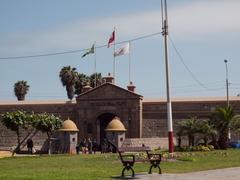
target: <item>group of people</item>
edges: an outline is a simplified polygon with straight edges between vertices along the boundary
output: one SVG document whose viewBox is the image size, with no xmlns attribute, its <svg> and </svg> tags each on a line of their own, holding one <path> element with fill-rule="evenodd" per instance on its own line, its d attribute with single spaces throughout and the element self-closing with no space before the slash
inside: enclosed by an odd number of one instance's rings
<svg viewBox="0 0 240 180">
<path fill-rule="evenodd" d="M 99 146 L 95 138 L 94 139 L 90 138 L 84 138 L 76 147 L 76 151 L 78 155 L 81 151 L 83 155 L 84 154 L 94 154 L 97 152 L 95 151 L 100 151 L 102 153 L 110 152 L 114 152 L 116 150 L 112 149 L 115 147 L 111 146 L 111 145 L 105 137 Z M 31 138 L 30 137 L 27 141 L 27 146 L 29 155 L 34 153 L 33 142 Z"/>
<path fill-rule="evenodd" d="M 93 140 L 90 138 L 86 139 L 85 137 L 82 141 L 81 140 L 78 146 L 77 144 L 76 150 L 78 155 L 80 151 L 84 154 L 90 154 L 94 153 L 95 154 L 99 147 L 95 138 Z"/>
</svg>

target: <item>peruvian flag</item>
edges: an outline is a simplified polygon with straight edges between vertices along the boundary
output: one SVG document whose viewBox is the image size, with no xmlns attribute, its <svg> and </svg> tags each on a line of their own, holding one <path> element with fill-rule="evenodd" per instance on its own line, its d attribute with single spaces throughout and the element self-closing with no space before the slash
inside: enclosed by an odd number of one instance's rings
<svg viewBox="0 0 240 180">
<path fill-rule="evenodd" d="M 108 49 L 110 47 L 115 40 L 115 29 L 112 33 L 110 39 L 109 37 L 108 45 Z"/>
</svg>

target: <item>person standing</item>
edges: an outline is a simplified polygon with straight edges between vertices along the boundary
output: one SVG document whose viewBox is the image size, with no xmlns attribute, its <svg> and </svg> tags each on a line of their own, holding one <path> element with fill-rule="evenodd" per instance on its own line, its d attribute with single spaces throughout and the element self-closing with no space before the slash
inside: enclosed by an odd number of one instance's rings
<svg viewBox="0 0 240 180">
<path fill-rule="evenodd" d="M 27 141 L 27 145 L 28 151 L 29 154 L 33 154 L 33 142 L 31 138 L 30 137 Z"/>
<path fill-rule="evenodd" d="M 87 142 L 85 138 L 84 139 L 82 145 L 82 153 L 85 154 L 87 153 Z"/>
<path fill-rule="evenodd" d="M 94 137 L 93 142 L 93 153 L 95 154 L 98 148 L 98 145 L 96 139 Z"/>
<path fill-rule="evenodd" d="M 92 154 L 93 147 L 93 143 L 91 139 L 92 138 L 88 138 L 88 144 L 87 142 L 88 146 L 88 150 L 89 154 Z"/>
</svg>

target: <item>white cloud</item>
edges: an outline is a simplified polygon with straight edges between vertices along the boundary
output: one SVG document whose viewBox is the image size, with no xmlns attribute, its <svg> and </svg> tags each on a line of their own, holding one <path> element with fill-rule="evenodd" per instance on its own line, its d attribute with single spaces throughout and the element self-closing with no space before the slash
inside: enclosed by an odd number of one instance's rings
<svg viewBox="0 0 240 180">
<path fill-rule="evenodd" d="M 200 2 L 200 1 L 170 10 L 169 14 L 170 18 L 170 24 L 171 30 L 176 36 L 181 37 L 182 35 L 182 39 L 191 38 L 197 39 L 206 38 L 210 36 L 215 36 L 224 38 L 230 35 L 238 35 L 240 28 L 240 23 L 239 19 L 240 15 L 240 1 L 231 0 L 227 1 L 224 1 L 206 1 Z"/>
<path fill-rule="evenodd" d="M 51 29 L 47 29 L 43 31 L 33 32 L 19 32 L 2 38 L 0 48 L 0 53 L 6 55 L 15 55 L 33 53 L 41 53 L 72 49 L 87 48 L 95 40 L 102 45 L 106 43 L 113 28 L 113 26 L 117 26 L 117 38 L 119 41 L 138 36 L 161 31 L 161 19 L 159 11 L 147 11 L 149 12 L 144 12 L 129 14 L 121 14 L 108 17 L 99 17 L 88 19 L 80 19 L 79 21 L 75 22 Z M 200 39 L 208 37 L 206 36 L 218 35 L 222 37 L 230 35 L 237 35 L 240 29 L 240 23 L 239 19 L 240 15 L 240 2 L 232 0 L 230 1 L 217 1 L 193 2 L 169 9 L 169 16 L 170 32 L 172 32 L 175 37 L 182 39 Z"/>
</svg>

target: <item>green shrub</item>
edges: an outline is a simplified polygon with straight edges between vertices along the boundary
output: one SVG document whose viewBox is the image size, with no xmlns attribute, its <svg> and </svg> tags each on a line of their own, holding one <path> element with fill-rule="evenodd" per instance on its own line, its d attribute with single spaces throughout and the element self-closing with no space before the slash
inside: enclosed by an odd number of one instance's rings
<svg viewBox="0 0 240 180">
<path fill-rule="evenodd" d="M 185 147 L 175 147 L 175 151 L 182 152 L 188 152 L 192 151 L 192 148 L 188 146 L 183 146 Z"/>
<path fill-rule="evenodd" d="M 175 151 L 182 152 L 187 152 L 196 151 L 200 151 L 205 152 L 212 151 L 214 150 L 214 146 L 210 145 L 206 146 L 202 145 L 197 145 L 199 146 L 188 147 L 190 146 L 184 147 L 177 147 L 176 146 Z"/>
<path fill-rule="evenodd" d="M 207 146 L 212 152 L 214 150 L 214 146 L 212 145 L 207 145 Z"/>
</svg>

